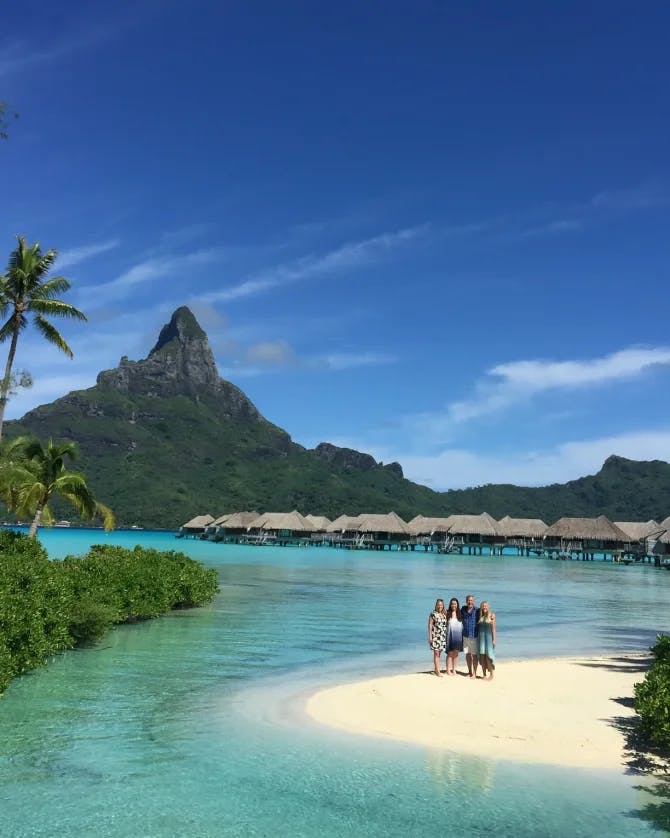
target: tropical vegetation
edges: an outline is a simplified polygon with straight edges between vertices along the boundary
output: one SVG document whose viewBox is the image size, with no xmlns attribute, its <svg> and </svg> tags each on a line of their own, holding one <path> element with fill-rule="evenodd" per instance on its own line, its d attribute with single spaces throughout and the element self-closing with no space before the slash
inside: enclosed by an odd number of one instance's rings
<svg viewBox="0 0 670 838">
<path fill-rule="evenodd" d="M 28 315 L 32 315 L 34 326 L 48 342 L 71 358 L 73 353 L 64 338 L 50 321 L 52 317 L 86 320 L 86 316 L 77 308 L 55 297 L 70 289 L 70 282 L 62 276 L 48 277 L 57 256 L 56 250 L 42 251 L 38 241 L 29 247 L 24 237 L 18 236 L 18 245 L 11 254 L 5 275 L 0 277 L 0 318 L 9 317 L 0 328 L 0 343 L 9 340 L 10 344 L 3 378 L 0 384 L 0 440 L 2 434 L 6 404 L 12 384 L 12 372 L 19 336 L 28 324 Z"/>
<path fill-rule="evenodd" d="M 85 557 L 68 557 L 61 562 L 49 561 L 45 551 L 38 541 L 10 531 L 0 531 L 0 693 L 4 690 L 13 678 L 44 664 L 56 653 L 98 640 L 113 626 L 153 618 L 175 609 L 204 605 L 213 598 L 218 588 L 216 571 L 204 567 L 181 553 L 163 552 L 136 547 L 133 551 L 111 546 L 94 546 Z"/>
<path fill-rule="evenodd" d="M 670 756 L 670 635 L 659 635 L 656 643 L 651 649 L 653 662 L 642 682 L 635 685 L 635 708 L 641 720 L 642 732 L 651 744 L 663 750 Z"/>
<path fill-rule="evenodd" d="M 61 498 L 75 509 L 82 518 L 90 520 L 99 515 L 103 520 L 105 530 L 109 531 L 114 525 L 114 515 L 110 509 L 96 500 L 83 475 L 66 469 L 65 459 L 77 460 L 77 445 L 71 441 L 55 444 L 51 439 L 46 446 L 37 438 L 20 437 L 4 445 L 0 462 L 0 493 L 4 495 L 6 506 L 21 518 L 27 517 L 31 519 L 29 537 L 35 537 L 39 524 L 52 524 L 54 519 L 49 505 L 54 497 Z"/>
</svg>

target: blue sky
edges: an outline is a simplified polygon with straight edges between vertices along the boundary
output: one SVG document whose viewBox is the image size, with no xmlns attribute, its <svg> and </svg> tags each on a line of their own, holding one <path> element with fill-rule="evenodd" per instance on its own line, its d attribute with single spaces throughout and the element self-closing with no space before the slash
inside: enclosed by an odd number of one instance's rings
<svg viewBox="0 0 670 838">
<path fill-rule="evenodd" d="M 265 416 L 308 447 L 326 439 L 402 463 L 408 477 L 440 489 L 505 481 L 537 486 L 595 472 L 609 454 L 670 460 L 669 229 L 670 214 L 669 5 L 664 2 L 392 2 L 140 2 L 55 4 L 29 1 L 4 11 L 0 45 L 0 95 L 21 114 L 0 146 L 0 245 L 8 256 L 17 233 L 60 252 L 57 268 L 74 283 L 67 299 L 87 312 L 89 324 L 61 324 L 76 357 L 58 356 L 29 331 L 21 338 L 17 367 L 31 370 L 35 386 L 9 403 L 10 417 L 95 382 L 97 371 L 117 366 L 120 356 L 145 357 L 174 308 L 187 303 L 207 331 L 222 375 L 242 387 Z"/>
</svg>

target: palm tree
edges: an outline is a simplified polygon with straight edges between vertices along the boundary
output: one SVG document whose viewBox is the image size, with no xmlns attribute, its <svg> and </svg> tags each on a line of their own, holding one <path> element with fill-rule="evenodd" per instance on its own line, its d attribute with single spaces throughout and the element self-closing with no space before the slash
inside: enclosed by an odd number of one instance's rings
<svg viewBox="0 0 670 838">
<path fill-rule="evenodd" d="M 18 236 L 18 247 L 11 253 L 5 277 L 0 275 L 0 318 L 10 311 L 9 317 L 0 328 L 0 342 L 10 339 L 10 346 L 3 380 L 0 384 L 0 436 L 1 440 L 6 404 L 12 381 L 12 371 L 19 334 L 28 324 L 27 315 L 32 313 L 34 325 L 44 338 L 71 358 L 73 354 L 65 340 L 47 318 L 52 317 L 63 317 L 86 321 L 86 316 L 73 306 L 54 297 L 70 289 L 70 282 L 62 276 L 46 278 L 56 259 L 57 253 L 53 250 L 42 253 L 39 243 L 28 246 L 24 237 Z"/>
<path fill-rule="evenodd" d="M 4 460 L 0 468 L 0 491 L 9 507 L 21 517 L 31 517 L 32 521 L 28 535 L 34 538 L 40 523 L 50 523 L 54 520 L 48 505 L 55 496 L 59 496 L 70 503 L 80 514 L 82 518 L 90 519 L 98 515 L 102 516 L 105 532 L 114 528 L 114 516 L 110 509 L 96 501 L 83 475 L 66 470 L 65 459 L 75 460 L 78 454 L 76 444 L 72 442 L 54 444 L 51 439 L 46 447 L 36 438 L 20 437 L 11 442 L 4 452 Z"/>
</svg>

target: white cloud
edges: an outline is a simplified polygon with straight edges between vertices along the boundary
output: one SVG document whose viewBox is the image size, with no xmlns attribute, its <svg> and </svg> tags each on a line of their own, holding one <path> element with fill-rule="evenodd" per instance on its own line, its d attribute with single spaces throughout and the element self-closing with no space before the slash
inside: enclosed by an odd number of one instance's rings
<svg viewBox="0 0 670 838">
<path fill-rule="evenodd" d="M 250 277 L 237 285 L 199 296 L 199 300 L 205 303 L 228 302 L 257 295 L 272 289 L 319 277 L 345 272 L 382 259 L 392 250 L 414 240 L 427 230 L 427 225 L 422 225 L 376 236 L 368 239 L 345 244 L 334 250 L 321 255 L 309 255 L 262 271 Z"/>
<path fill-rule="evenodd" d="M 55 268 L 57 272 L 70 268 L 84 261 L 93 257 L 109 251 L 119 246 L 120 242 L 117 238 L 108 241 L 72 248 L 59 253 L 56 261 Z"/>
<path fill-rule="evenodd" d="M 650 432 L 641 431 L 590 440 L 570 441 L 540 452 L 525 452 L 519 451 L 502 454 L 482 454 L 465 449 L 449 448 L 433 457 L 381 452 L 375 454 L 386 461 L 396 459 L 401 462 L 406 477 L 414 481 L 427 484 L 436 489 L 464 488 L 492 483 L 509 483 L 525 486 L 535 486 L 566 482 L 598 471 L 607 457 L 613 454 L 636 460 L 660 459 L 670 462 L 670 429 Z"/>
<path fill-rule="evenodd" d="M 497 365 L 487 372 L 487 377 L 475 385 L 475 395 L 469 399 L 454 402 L 448 405 L 446 419 L 452 422 L 459 423 L 484 416 L 508 408 L 541 392 L 553 390 L 568 390 L 631 379 L 641 375 L 653 367 L 670 365 L 670 347 L 640 348 L 633 347 L 619 351 L 603 357 L 589 360 L 563 361 L 524 360 Z"/>
<path fill-rule="evenodd" d="M 28 411 L 39 405 L 49 403 L 56 399 L 61 397 L 74 390 L 86 389 L 95 385 L 96 381 L 96 373 L 92 371 L 88 373 L 79 373 L 75 375 L 55 375 L 41 376 L 34 381 L 33 387 L 21 390 L 7 402 L 7 419 L 20 418 Z"/>
</svg>

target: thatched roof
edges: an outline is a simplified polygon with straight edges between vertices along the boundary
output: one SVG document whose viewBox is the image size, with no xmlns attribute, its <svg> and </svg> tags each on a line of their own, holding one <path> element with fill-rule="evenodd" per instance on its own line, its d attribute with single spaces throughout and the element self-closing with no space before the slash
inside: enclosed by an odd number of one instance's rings
<svg viewBox="0 0 670 838">
<path fill-rule="evenodd" d="M 357 525 L 363 516 L 361 515 L 355 516 L 341 515 L 332 522 L 327 528 L 327 532 L 332 533 L 350 531 L 354 531 Z"/>
<path fill-rule="evenodd" d="M 497 522 L 488 513 L 484 512 L 479 515 L 450 515 L 444 523 L 449 525 L 449 535 L 497 535 Z"/>
<path fill-rule="evenodd" d="M 510 516 L 506 516 L 497 523 L 497 534 L 507 537 L 541 538 L 549 527 L 543 520 L 539 519 L 511 518 Z"/>
<path fill-rule="evenodd" d="M 222 515 L 214 520 L 211 524 L 210 526 L 219 526 L 223 524 L 228 518 L 230 518 L 232 513 L 227 513 L 223 515 Z"/>
<path fill-rule="evenodd" d="M 662 521 L 661 521 L 659 525 L 659 529 L 664 530 L 670 530 L 670 516 L 669 516 Z"/>
<path fill-rule="evenodd" d="M 367 533 L 384 533 L 401 534 L 410 535 L 410 530 L 407 523 L 394 512 L 386 514 L 365 514 L 361 516 L 359 523 L 355 526 L 356 532 Z"/>
<path fill-rule="evenodd" d="M 186 523 L 182 525 L 182 529 L 192 530 L 203 529 L 214 521 L 213 516 L 207 514 L 196 516 Z"/>
<path fill-rule="evenodd" d="M 615 526 L 619 527 L 625 533 L 629 536 L 631 541 L 640 541 L 652 535 L 662 531 L 662 528 L 654 519 L 646 522 L 614 522 Z"/>
<path fill-rule="evenodd" d="M 327 528 L 331 523 L 330 519 L 324 516 L 319 516 L 310 514 L 305 516 L 306 520 L 310 521 L 315 527 L 317 531 L 321 532 L 325 532 Z"/>
<path fill-rule="evenodd" d="M 444 517 L 427 517 L 420 515 L 416 515 L 408 524 L 411 535 L 431 535 L 436 532 L 447 532 L 449 528 L 448 518 Z"/>
<path fill-rule="evenodd" d="M 670 544 L 670 528 L 658 536 L 657 541 L 663 544 Z"/>
<path fill-rule="evenodd" d="M 259 516 L 248 524 L 248 529 L 261 529 L 266 531 L 273 530 L 289 530 L 297 532 L 314 532 L 316 529 L 313 524 L 304 517 L 296 510 L 289 513 L 266 513 Z"/>
<path fill-rule="evenodd" d="M 245 529 L 255 520 L 259 517 L 259 513 L 256 511 L 242 511 L 226 516 L 226 519 L 224 523 L 226 529 Z"/>
<path fill-rule="evenodd" d="M 572 518 L 566 517 L 562 518 L 547 529 L 544 537 L 553 537 L 622 542 L 621 543 L 629 542 L 630 538 L 625 532 L 603 515 L 596 518 Z"/>
</svg>

